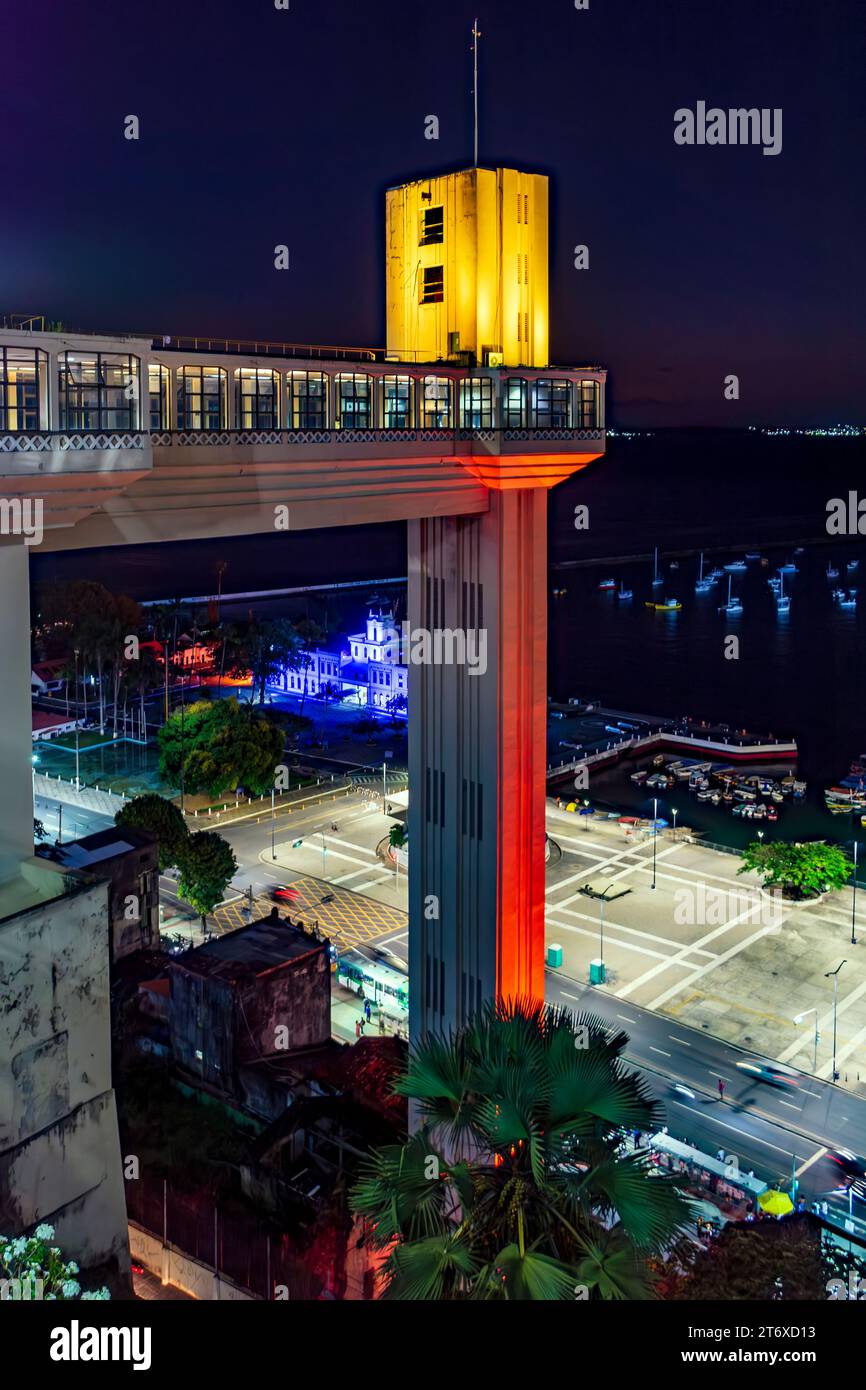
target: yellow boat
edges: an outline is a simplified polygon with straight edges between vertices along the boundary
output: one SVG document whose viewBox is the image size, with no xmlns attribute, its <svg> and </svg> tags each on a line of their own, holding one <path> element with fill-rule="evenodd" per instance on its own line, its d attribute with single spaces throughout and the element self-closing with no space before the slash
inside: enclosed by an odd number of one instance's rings
<svg viewBox="0 0 866 1390">
<path fill-rule="evenodd" d="M 681 610 L 682 605 L 678 599 L 667 599 L 663 602 L 645 601 L 645 607 L 658 612 L 669 612 Z"/>
</svg>

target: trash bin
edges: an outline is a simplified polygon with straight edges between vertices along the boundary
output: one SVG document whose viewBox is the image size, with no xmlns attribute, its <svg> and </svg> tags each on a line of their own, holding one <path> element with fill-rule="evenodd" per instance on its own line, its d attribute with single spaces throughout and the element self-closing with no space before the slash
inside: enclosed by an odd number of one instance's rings
<svg viewBox="0 0 866 1390">
<path fill-rule="evenodd" d="M 605 983 L 605 966 L 602 960 L 597 959 L 590 961 L 590 985 L 599 985 Z"/>
<path fill-rule="evenodd" d="M 547 950 L 547 965 L 551 968 L 561 968 L 563 959 L 563 950 L 560 944 L 549 944 Z"/>
</svg>

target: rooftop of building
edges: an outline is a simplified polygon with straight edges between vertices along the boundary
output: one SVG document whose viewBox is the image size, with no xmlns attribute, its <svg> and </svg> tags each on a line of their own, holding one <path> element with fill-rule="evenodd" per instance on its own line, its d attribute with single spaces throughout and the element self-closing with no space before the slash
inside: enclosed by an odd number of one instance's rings
<svg viewBox="0 0 866 1390">
<path fill-rule="evenodd" d="M 130 852 L 155 846 L 156 840 L 146 833 L 112 826 L 76 840 L 55 847 L 57 858 L 67 867 L 75 869 L 85 869 L 93 865 Z"/>
<path fill-rule="evenodd" d="M 270 916 L 205 943 L 172 962 L 172 968 L 206 977 L 218 977 L 232 981 L 244 978 L 259 977 L 323 948 L 324 943 L 311 933 L 281 917 L 275 907 Z"/>
</svg>

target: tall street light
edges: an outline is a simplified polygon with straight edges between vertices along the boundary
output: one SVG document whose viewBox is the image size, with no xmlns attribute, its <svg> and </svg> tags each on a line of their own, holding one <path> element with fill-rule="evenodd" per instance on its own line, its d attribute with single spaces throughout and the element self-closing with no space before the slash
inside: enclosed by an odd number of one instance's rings
<svg viewBox="0 0 866 1390">
<path fill-rule="evenodd" d="M 604 984 L 606 975 L 604 961 L 604 909 L 607 898 L 606 896 L 610 889 L 616 885 L 612 882 L 599 894 L 600 908 L 600 982 Z"/>
<path fill-rule="evenodd" d="M 651 889 L 656 890 L 656 848 L 658 829 L 658 799 L 654 798 L 653 803 L 654 807 L 653 828 L 653 873 Z"/>
<path fill-rule="evenodd" d="M 837 1020 L 838 975 L 841 969 L 847 962 L 845 958 L 834 971 L 825 973 L 825 978 L 833 978 L 834 983 L 833 1008 L 833 1033 L 832 1056 L 832 1079 L 835 1083 L 839 1076 L 836 1066 Z"/>
<path fill-rule="evenodd" d="M 75 649 L 74 655 L 75 659 L 76 716 L 75 733 L 76 774 L 75 781 L 76 790 L 80 790 L 79 743 L 80 724 L 78 702 L 79 698 L 78 693 L 78 671 L 79 649 Z"/>
<path fill-rule="evenodd" d="M 852 901 L 851 945 L 857 945 L 856 929 L 856 904 L 858 855 L 859 843 L 855 837 L 854 844 L 853 894 Z"/>
</svg>

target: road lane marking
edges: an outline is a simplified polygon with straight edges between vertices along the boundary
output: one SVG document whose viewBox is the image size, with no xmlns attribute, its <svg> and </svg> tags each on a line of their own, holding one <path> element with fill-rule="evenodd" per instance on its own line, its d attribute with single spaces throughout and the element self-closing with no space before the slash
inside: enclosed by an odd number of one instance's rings
<svg viewBox="0 0 866 1390">
<path fill-rule="evenodd" d="M 648 1050 L 658 1053 L 667 1057 L 671 1057 L 672 1054 L 656 1047 L 650 1045 Z"/>
<path fill-rule="evenodd" d="M 822 1146 L 815 1153 L 812 1157 L 804 1162 L 799 1168 L 795 1170 L 795 1177 L 799 1178 L 802 1174 L 818 1160 L 825 1155 L 828 1151 L 826 1147 Z"/>
<path fill-rule="evenodd" d="M 685 1046 L 690 1047 L 693 1045 L 687 1041 L 677 1037 L 673 1035 L 667 1035 L 671 1040 L 679 1044 Z"/>
</svg>

